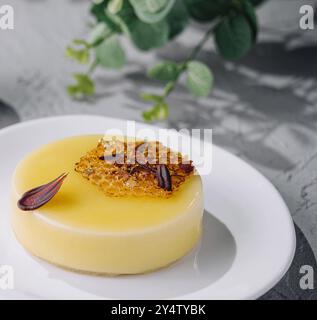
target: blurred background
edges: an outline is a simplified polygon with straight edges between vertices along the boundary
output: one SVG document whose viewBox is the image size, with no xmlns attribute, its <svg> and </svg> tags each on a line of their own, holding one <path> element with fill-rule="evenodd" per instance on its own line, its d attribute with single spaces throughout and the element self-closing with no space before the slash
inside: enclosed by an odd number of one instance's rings
<svg viewBox="0 0 317 320">
<path fill-rule="evenodd" d="M 300 30 L 299 25 L 299 7 L 304 4 L 310 4 L 317 8 L 317 1 L 301 0 L 268 0 L 258 7 L 259 27 L 258 42 L 246 57 L 233 62 L 224 60 L 216 53 L 213 42 L 209 41 L 197 58 L 210 66 L 214 73 L 215 83 L 212 93 L 207 97 L 197 99 L 191 96 L 181 82 L 168 99 L 171 106 L 169 118 L 157 125 L 176 128 L 212 128 L 214 132 L 214 142 L 242 157 L 267 176 L 281 193 L 291 211 L 294 220 L 305 235 L 317 257 L 317 69 L 316 65 L 317 49 L 317 22 L 314 30 Z M 206 30 L 201 24 L 193 23 L 178 37 L 163 48 L 146 53 L 136 50 L 127 38 L 121 40 L 129 61 L 121 71 L 98 69 L 94 74 L 96 90 L 95 96 L 80 100 L 74 100 L 68 96 L 65 89 L 72 80 L 72 73 L 83 68 L 65 58 L 65 47 L 75 38 L 83 38 L 87 36 L 92 18 L 89 12 L 90 1 L 84 0 L 0 0 L 0 4 L 10 4 L 14 7 L 15 30 L 0 31 L 0 128 L 18 122 L 41 117 L 69 114 L 94 114 L 143 121 L 141 113 L 149 105 L 139 99 L 140 91 L 160 92 L 162 85 L 146 77 L 146 70 L 156 62 L 166 59 L 182 61 Z"/>
</svg>

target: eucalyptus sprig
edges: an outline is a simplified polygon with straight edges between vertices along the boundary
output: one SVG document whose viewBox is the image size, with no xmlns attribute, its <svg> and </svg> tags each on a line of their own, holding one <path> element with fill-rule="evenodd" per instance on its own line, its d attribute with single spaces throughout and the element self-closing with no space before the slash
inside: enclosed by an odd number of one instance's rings
<svg viewBox="0 0 317 320">
<path fill-rule="evenodd" d="M 87 72 L 74 74 L 75 83 L 67 88 L 69 95 L 79 98 L 95 94 L 95 87 L 92 77 L 93 72 L 98 66 L 109 69 L 120 69 L 125 65 L 126 61 L 125 53 L 120 43 L 120 36 L 127 36 L 140 51 L 147 51 L 162 47 L 171 41 L 185 29 L 191 19 L 209 25 L 204 35 L 184 61 L 177 63 L 173 61 L 163 61 L 148 70 L 148 77 L 164 83 L 162 94 L 142 93 L 141 98 L 145 101 L 151 103 L 152 107 L 142 114 L 146 121 L 162 120 L 168 118 L 169 106 L 167 99 L 181 80 L 185 78 L 185 84 L 191 94 L 197 97 L 208 96 L 213 86 L 214 78 L 213 73 L 207 65 L 197 60 L 199 54 L 206 42 L 214 38 L 217 50 L 224 59 L 238 59 L 245 55 L 256 41 L 258 27 L 255 6 L 264 0 L 97 0 L 91 5 L 91 12 L 97 21 L 88 40 L 76 39 L 71 46 L 66 48 L 66 56 L 82 64 L 87 65 Z"/>
</svg>

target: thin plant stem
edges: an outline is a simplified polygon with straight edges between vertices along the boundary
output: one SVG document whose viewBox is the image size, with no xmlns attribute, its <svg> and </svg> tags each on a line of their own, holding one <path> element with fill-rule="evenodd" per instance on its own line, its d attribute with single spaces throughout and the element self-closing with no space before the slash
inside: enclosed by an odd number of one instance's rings
<svg viewBox="0 0 317 320">
<path fill-rule="evenodd" d="M 94 59 L 90 65 L 87 71 L 87 75 L 91 75 L 95 70 L 96 68 L 99 64 L 99 63 L 98 59 Z"/>
<path fill-rule="evenodd" d="M 220 19 L 221 18 L 217 19 L 216 20 L 205 33 L 203 37 L 199 42 L 194 48 L 185 60 L 185 61 L 181 63 L 178 74 L 177 75 L 175 79 L 176 80 L 171 81 L 166 85 L 163 96 L 164 99 L 169 96 L 169 95 L 174 89 L 178 82 L 181 75 L 186 71 L 188 64 L 191 60 L 195 59 L 202 49 L 212 33 L 214 32 L 217 25 L 220 20 Z"/>
</svg>

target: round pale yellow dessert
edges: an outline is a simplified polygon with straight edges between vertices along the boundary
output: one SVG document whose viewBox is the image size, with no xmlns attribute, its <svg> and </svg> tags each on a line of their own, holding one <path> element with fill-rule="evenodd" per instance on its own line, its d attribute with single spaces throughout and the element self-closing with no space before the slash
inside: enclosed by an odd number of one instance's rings
<svg viewBox="0 0 317 320">
<path fill-rule="evenodd" d="M 148 272 L 168 265 L 182 257 L 192 249 L 200 238 L 203 209 L 203 199 L 200 175 L 191 175 L 171 197 L 139 197 L 127 196 L 113 197 L 105 195 L 97 187 L 74 170 L 74 164 L 88 151 L 94 148 L 100 136 L 90 135 L 73 137 L 48 144 L 33 152 L 20 162 L 14 174 L 12 186 L 12 227 L 19 242 L 30 252 L 36 256 L 60 266 L 82 272 L 102 274 L 134 274 Z M 69 173 L 57 195 L 43 206 L 33 211 L 21 211 L 16 204 L 24 192 L 53 180 L 64 172 Z"/>
</svg>

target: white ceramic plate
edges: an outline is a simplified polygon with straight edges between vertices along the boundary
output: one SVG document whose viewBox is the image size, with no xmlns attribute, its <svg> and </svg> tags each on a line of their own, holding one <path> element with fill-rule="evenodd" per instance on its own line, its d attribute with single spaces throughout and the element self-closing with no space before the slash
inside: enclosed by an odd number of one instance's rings
<svg viewBox="0 0 317 320">
<path fill-rule="evenodd" d="M 9 195 L 11 175 L 17 163 L 25 154 L 42 145 L 51 141 L 73 135 L 103 133 L 108 127 L 124 129 L 127 121 L 109 118 L 83 115 L 47 118 L 23 123 L 9 127 L 0 131 L 1 166 L 0 175 L 0 264 L 11 265 L 14 269 L 14 290 L 0 290 L 0 294 L 3 298 L 80 299 L 158 299 L 162 298 L 193 299 L 253 299 L 262 295 L 277 283 L 286 272 L 293 258 L 295 246 L 295 234 L 292 220 L 288 210 L 280 195 L 269 181 L 244 161 L 218 147 L 213 147 L 213 169 L 211 175 L 203 177 L 205 200 L 204 231 L 201 244 L 192 252 L 176 264 L 156 272 L 144 275 L 112 277 L 99 277 L 79 274 L 63 270 L 42 261 L 30 255 L 18 244 L 11 231 L 9 217 Z M 136 125 L 140 128 L 146 127 L 142 124 Z"/>
</svg>

